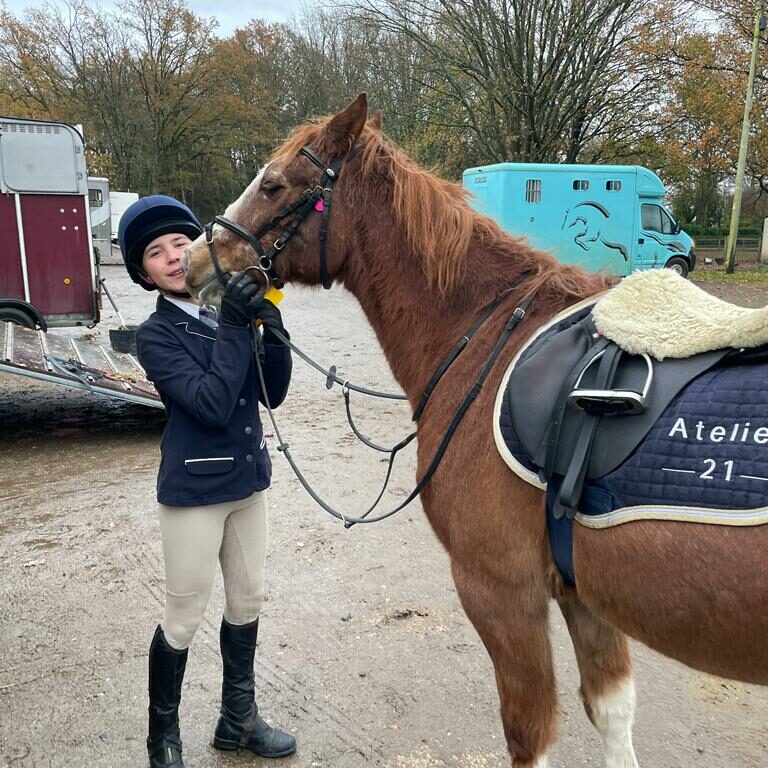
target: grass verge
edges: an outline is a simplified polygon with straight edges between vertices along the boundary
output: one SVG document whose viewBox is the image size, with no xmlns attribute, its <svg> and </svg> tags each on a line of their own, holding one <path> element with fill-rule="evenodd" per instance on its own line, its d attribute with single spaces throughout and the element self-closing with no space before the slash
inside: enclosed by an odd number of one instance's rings
<svg viewBox="0 0 768 768">
<path fill-rule="evenodd" d="M 741 266 L 737 265 L 734 272 L 730 274 L 725 273 L 724 267 L 714 267 L 708 266 L 696 269 L 690 274 L 690 278 L 695 282 L 715 281 L 738 284 L 768 283 L 768 265 L 747 264 Z"/>
</svg>

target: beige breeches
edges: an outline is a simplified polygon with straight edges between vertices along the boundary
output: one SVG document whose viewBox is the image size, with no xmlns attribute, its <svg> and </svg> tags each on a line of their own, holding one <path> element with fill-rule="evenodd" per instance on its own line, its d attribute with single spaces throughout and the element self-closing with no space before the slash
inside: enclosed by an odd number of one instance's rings
<svg viewBox="0 0 768 768">
<path fill-rule="evenodd" d="M 180 651 L 189 646 L 204 615 L 215 576 L 217 559 L 221 566 L 226 600 L 224 616 L 229 623 L 239 625 L 251 623 L 258 617 L 264 599 L 265 561 L 268 533 L 267 492 L 262 490 L 243 500 L 196 507 L 178 507 L 158 505 L 166 572 L 166 602 L 162 629 L 169 644 Z"/>
</svg>

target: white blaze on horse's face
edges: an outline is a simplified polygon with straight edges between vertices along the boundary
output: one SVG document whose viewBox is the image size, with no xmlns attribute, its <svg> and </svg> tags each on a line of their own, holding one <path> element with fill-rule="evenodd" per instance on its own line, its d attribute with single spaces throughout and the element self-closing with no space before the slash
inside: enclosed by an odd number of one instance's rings
<svg viewBox="0 0 768 768">
<path fill-rule="evenodd" d="M 251 195 L 253 191 L 259 187 L 265 172 L 270 164 L 263 166 L 252 181 L 238 198 L 226 208 L 224 215 L 225 218 L 235 221 L 238 214 L 243 204 L 243 201 Z M 215 225 L 214 234 L 217 228 L 221 230 L 220 225 Z"/>
<path fill-rule="evenodd" d="M 181 257 L 181 266 L 184 272 L 188 272 L 189 266 L 190 253 L 194 248 L 199 246 L 204 243 L 205 238 L 204 234 L 200 234 L 195 240 L 194 239 L 184 251 Z"/>
<path fill-rule="evenodd" d="M 207 271 L 213 272 L 212 264 L 207 256 L 208 251 L 205 239 L 205 235 L 201 233 L 184 251 L 181 258 L 181 265 L 186 277 L 186 287 L 192 296 L 198 297 L 198 288 L 203 285 L 207 279 Z M 202 279 L 197 278 L 198 273 L 201 275 Z"/>
<path fill-rule="evenodd" d="M 256 230 L 264 223 L 259 220 L 259 214 L 260 203 L 272 201 L 277 194 L 289 185 L 282 169 L 279 157 L 262 167 L 257 175 L 236 201 L 229 205 L 224 214 L 225 217 L 242 225 L 251 230 Z"/>
</svg>

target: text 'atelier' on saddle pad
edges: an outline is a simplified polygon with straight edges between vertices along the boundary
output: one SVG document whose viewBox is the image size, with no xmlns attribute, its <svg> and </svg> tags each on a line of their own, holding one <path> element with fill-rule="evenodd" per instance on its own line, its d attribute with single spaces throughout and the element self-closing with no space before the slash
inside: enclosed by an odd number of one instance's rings
<svg viewBox="0 0 768 768">
<path fill-rule="evenodd" d="M 593 527 L 603 527 L 635 519 L 677 520 L 726 525 L 758 525 L 768 522 L 768 365 L 764 363 L 730 364 L 726 362 L 698 376 L 674 399 L 628 459 L 615 470 L 588 483 L 582 498 L 579 517 L 594 516 L 591 521 L 579 520 Z"/>
</svg>

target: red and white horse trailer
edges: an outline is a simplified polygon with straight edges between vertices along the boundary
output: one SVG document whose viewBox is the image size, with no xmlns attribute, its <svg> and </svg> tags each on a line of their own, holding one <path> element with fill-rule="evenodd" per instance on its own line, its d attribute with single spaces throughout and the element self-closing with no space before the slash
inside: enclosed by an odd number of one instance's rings
<svg viewBox="0 0 768 768">
<path fill-rule="evenodd" d="M 99 320 L 100 296 L 97 268 L 93 253 L 89 214 L 87 176 L 83 137 L 77 129 L 64 123 L 15 118 L 0 118 L 0 320 L 10 320 L 22 326 L 40 328 L 96 324 Z"/>
<path fill-rule="evenodd" d="M 121 354 L 70 334 L 47 333 L 50 328 L 93 326 L 100 321 L 101 283 L 92 242 L 84 140 L 80 131 L 67 123 L 0 116 L 0 370 L 141 403 L 162 407 L 156 392 L 131 354 Z"/>
</svg>

